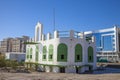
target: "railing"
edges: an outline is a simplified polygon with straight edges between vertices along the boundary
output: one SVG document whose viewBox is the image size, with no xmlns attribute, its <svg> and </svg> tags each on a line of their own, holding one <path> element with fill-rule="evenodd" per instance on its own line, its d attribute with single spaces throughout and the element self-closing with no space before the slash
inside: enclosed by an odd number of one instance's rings
<svg viewBox="0 0 120 80">
<path fill-rule="evenodd" d="M 55 35 L 53 35 L 49 33 L 45 36 L 46 35 L 42 34 L 42 41 L 47 40 L 49 40 L 55 38 L 62 38 L 60 37 L 64 38 L 68 38 L 68 37 L 72 38 L 85 39 L 87 40 L 85 41 L 88 41 L 92 39 L 93 38 L 90 38 L 83 34 L 85 33 L 81 32 L 71 30 L 69 31 L 55 31 L 54 34 Z"/>
<path fill-rule="evenodd" d="M 58 37 L 69 37 L 73 36 L 75 38 L 82 38 L 84 34 L 80 32 L 74 31 L 58 31 Z"/>
<path fill-rule="evenodd" d="M 80 34 L 79 36 L 80 32 L 75 31 L 74 33 L 74 37 L 77 38 L 81 38 Z"/>
<path fill-rule="evenodd" d="M 70 37 L 70 31 L 58 31 L 58 37 Z"/>
</svg>

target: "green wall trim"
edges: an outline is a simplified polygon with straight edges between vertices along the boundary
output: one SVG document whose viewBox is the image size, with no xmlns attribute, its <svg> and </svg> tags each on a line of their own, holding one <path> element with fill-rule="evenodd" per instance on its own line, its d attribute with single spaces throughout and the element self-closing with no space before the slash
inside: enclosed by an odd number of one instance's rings
<svg viewBox="0 0 120 80">
<path fill-rule="evenodd" d="M 83 57 L 82 52 L 82 48 L 81 44 L 77 44 L 75 47 L 75 62 L 82 62 L 82 58 L 83 60 L 82 55 Z"/>
<path fill-rule="evenodd" d="M 29 54 L 27 54 L 27 59 L 29 59 Z"/>
<path fill-rule="evenodd" d="M 37 44 L 36 46 L 36 52 L 35 57 L 35 61 L 38 62 L 39 58 L 39 49 Z"/>
<path fill-rule="evenodd" d="M 52 44 L 50 44 L 49 47 L 49 54 L 48 59 L 49 61 L 53 61 L 53 54 L 54 48 Z"/>
<path fill-rule="evenodd" d="M 57 61 L 60 62 L 67 62 L 68 52 L 68 48 L 66 44 L 62 43 L 58 45 L 57 50 Z"/>
<path fill-rule="evenodd" d="M 93 62 L 94 58 L 93 49 L 90 45 L 88 48 L 88 62 Z"/>
<path fill-rule="evenodd" d="M 38 65 L 49 66 L 61 67 L 67 67 L 67 65 L 58 65 L 46 64 L 40 64 Z"/>
<path fill-rule="evenodd" d="M 32 59 L 32 55 L 33 51 L 31 47 L 30 49 L 30 59 Z"/>
<path fill-rule="evenodd" d="M 29 59 L 29 55 L 30 57 L 29 52 L 29 48 L 27 48 L 26 53 L 26 59 Z"/>
<path fill-rule="evenodd" d="M 47 53 L 47 47 L 45 46 L 43 46 L 43 50 L 42 59 L 44 61 L 46 61 L 47 57 L 46 55 Z"/>
<path fill-rule="evenodd" d="M 38 44 L 40 43 L 32 42 L 24 42 L 24 44 Z"/>
</svg>

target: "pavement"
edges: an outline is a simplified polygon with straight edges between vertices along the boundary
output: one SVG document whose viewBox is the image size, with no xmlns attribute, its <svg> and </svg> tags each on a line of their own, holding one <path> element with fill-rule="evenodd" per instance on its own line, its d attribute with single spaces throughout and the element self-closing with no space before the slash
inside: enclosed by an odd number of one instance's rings
<svg viewBox="0 0 120 80">
<path fill-rule="evenodd" d="M 113 73 L 120 73 L 120 69 L 112 68 L 107 68 L 109 67 L 105 68 L 104 68 L 100 70 L 96 70 L 92 73 L 95 74 L 105 74 L 110 73 L 108 74 Z"/>
</svg>

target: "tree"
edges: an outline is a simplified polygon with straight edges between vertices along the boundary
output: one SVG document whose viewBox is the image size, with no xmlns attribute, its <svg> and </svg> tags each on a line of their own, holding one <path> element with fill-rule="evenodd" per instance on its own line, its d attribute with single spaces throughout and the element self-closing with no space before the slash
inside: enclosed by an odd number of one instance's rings
<svg viewBox="0 0 120 80">
<path fill-rule="evenodd" d="M 6 66 L 5 57 L 5 56 L 0 53 L 0 67 L 2 67 Z"/>
</svg>

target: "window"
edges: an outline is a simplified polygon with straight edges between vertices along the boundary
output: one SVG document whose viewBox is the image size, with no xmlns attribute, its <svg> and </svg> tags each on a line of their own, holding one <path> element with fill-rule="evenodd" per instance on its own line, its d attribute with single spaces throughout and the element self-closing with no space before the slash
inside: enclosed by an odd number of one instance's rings
<svg viewBox="0 0 120 80">
<path fill-rule="evenodd" d="M 82 62 L 82 48 L 81 44 L 77 44 L 75 47 L 75 62 Z"/>
<path fill-rule="evenodd" d="M 89 56 L 89 60 L 91 61 L 91 56 Z"/>
<path fill-rule="evenodd" d="M 43 46 L 43 58 L 41 58 L 45 61 L 46 60 L 47 48 L 46 46 Z"/>
<path fill-rule="evenodd" d="M 29 59 L 29 55 L 27 53 L 27 59 Z"/>
<path fill-rule="evenodd" d="M 77 55 L 77 60 L 80 60 L 80 55 Z"/>
<path fill-rule="evenodd" d="M 93 62 L 94 58 L 93 55 L 94 57 L 93 50 L 93 49 L 90 45 L 88 48 L 88 62 Z"/>
<path fill-rule="evenodd" d="M 112 45 L 115 46 L 115 44 Z"/>
<path fill-rule="evenodd" d="M 53 59 L 53 45 L 51 43 L 49 46 L 49 61 L 52 61 Z"/>
<path fill-rule="evenodd" d="M 112 35 L 107 35 L 109 36 L 102 36 L 102 43 L 103 41 L 102 46 L 104 51 L 112 51 L 113 47 L 113 41 L 111 40 L 113 40 L 111 36 Z"/>
<path fill-rule="evenodd" d="M 32 59 L 32 55 L 30 55 L 30 59 Z"/>
<path fill-rule="evenodd" d="M 39 49 L 37 45 L 36 48 L 36 53 L 35 58 L 36 56 L 35 60 L 38 61 L 39 59 Z"/>
<path fill-rule="evenodd" d="M 43 55 L 43 59 L 46 59 L 46 55 Z"/>
<path fill-rule="evenodd" d="M 114 35 L 111 36 L 114 37 Z"/>
<path fill-rule="evenodd" d="M 63 43 L 62 43 L 58 45 L 57 50 L 57 61 L 62 62 L 66 62 L 67 60 L 67 56 L 68 52 L 67 54 L 68 50 L 67 45 Z M 63 53 L 64 53 L 64 54 L 63 55 Z"/>
<path fill-rule="evenodd" d="M 64 55 L 61 55 L 61 59 L 64 59 Z"/>
<path fill-rule="evenodd" d="M 115 42 L 115 39 L 111 40 L 114 42 Z"/>
<path fill-rule="evenodd" d="M 52 59 L 53 57 L 53 55 L 51 55 L 50 54 L 49 59 Z"/>
<path fill-rule="evenodd" d="M 33 51 L 31 47 L 30 52 L 30 59 L 32 59 L 32 55 Z"/>
<path fill-rule="evenodd" d="M 29 49 L 27 49 L 26 53 L 27 57 L 26 55 L 27 59 L 29 59 Z"/>
</svg>

